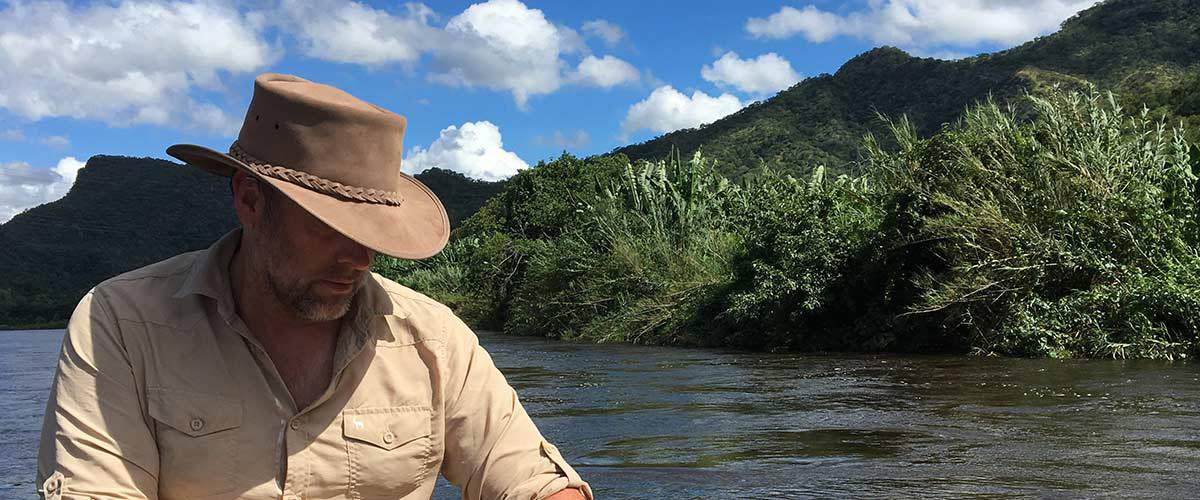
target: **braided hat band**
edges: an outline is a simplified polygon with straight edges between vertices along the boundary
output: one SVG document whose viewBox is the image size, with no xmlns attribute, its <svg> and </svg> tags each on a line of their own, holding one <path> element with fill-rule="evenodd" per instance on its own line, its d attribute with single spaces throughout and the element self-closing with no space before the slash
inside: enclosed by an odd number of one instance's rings
<svg viewBox="0 0 1200 500">
<path fill-rule="evenodd" d="M 384 190 L 347 185 L 304 172 L 285 167 L 268 164 L 248 154 L 234 141 L 229 150 L 230 155 L 261 175 L 285 181 L 302 186 L 311 190 L 340 198 L 356 201 L 393 206 L 401 206 L 405 198 L 400 193 Z"/>
</svg>

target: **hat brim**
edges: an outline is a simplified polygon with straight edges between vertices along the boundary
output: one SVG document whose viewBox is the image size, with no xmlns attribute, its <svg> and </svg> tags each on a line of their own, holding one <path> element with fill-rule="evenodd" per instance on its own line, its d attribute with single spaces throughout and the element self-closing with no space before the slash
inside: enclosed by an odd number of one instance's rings
<svg viewBox="0 0 1200 500">
<path fill-rule="evenodd" d="M 167 153 L 191 166 L 222 176 L 231 177 L 238 168 L 275 187 L 311 214 L 338 232 L 376 252 L 404 259 L 422 259 L 438 254 L 447 243 L 450 231 L 448 216 L 441 202 L 429 188 L 411 176 L 401 173 L 400 186 L 395 190 L 405 199 L 400 206 L 351 201 L 314 191 L 290 182 L 261 175 L 238 160 L 226 154 L 201 146 L 189 144 L 179 144 L 168 147 Z"/>
</svg>

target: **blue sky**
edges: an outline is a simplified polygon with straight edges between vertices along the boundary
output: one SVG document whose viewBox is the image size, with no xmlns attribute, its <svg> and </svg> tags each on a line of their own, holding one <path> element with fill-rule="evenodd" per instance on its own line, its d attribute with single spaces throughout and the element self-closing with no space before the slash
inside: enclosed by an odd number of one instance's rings
<svg viewBox="0 0 1200 500">
<path fill-rule="evenodd" d="M 918 55 L 950 59 L 1010 47 L 1056 29 L 1063 20 L 1096 0 L 803 0 L 778 3 L 714 1 L 566 1 L 504 0 L 413 3 L 333 0 L 259 0 L 255 2 L 116 0 L 104 2 L 0 2 L 0 192 L 0 223 L 24 209 L 63 196 L 85 159 L 96 154 L 165 157 L 164 148 L 176 142 L 193 142 L 224 150 L 235 136 L 250 95 L 254 75 L 271 70 L 334 85 L 408 117 L 405 165 L 411 172 L 438 165 L 479 178 L 498 179 L 566 151 L 583 156 L 650 139 L 665 132 L 712 121 L 804 78 L 835 70 L 852 56 L 879 45 L 895 45 Z"/>
</svg>

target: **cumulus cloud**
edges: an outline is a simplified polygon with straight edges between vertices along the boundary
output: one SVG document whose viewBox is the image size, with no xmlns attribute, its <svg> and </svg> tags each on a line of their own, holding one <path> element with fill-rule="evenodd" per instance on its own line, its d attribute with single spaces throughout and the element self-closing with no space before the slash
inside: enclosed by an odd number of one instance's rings
<svg viewBox="0 0 1200 500">
<path fill-rule="evenodd" d="M 727 52 L 710 66 L 704 66 L 701 71 L 702 78 L 723 87 L 732 87 L 749 94 L 759 95 L 777 92 L 791 86 L 800 80 L 801 76 L 795 71 L 787 60 L 772 52 L 752 59 L 741 59 L 735 52 Z"/>
<path fill-rule="evenodd" d="M 581 38 L 573 30 L 550 23 L 540 10 L 528 8 L 518 0 L 491 0 L 485 3 L 473 5 L 448 21 L 445 31 L 449 39 L 434 50 L 431 79 L 442 83 L 471 87 L 476 86 L 509 91 L 519 107 L 525 108 L 530 96 L 554 92 L 563 85 L 566 64 L 562 58 L 564 54 L 576 53 L 585 49 Z"/>
<path fill-rule="evenodd" d="M 452 125 L 442 130 L 439 136 L 428 148 L 416 147 L 411 149 L 402 164 L 405 172 L 413 174 L 435 167 L 455 171 L 470 177 L 487 181 L 495 181 L 505 179 L 528 167 L 527 163 L 513 153 L 504 149 L 499 127 L 488 121 L 466 122 L 459 127 Z"/>
<path fill-rule="evenodd" d="M 647 129 L 659 133 L 694 127 L 717 120 L 742 108 L 745 104 L 736 97 L 727 93 L 714 97 L 696 90 L 690 97 L 668 85 L 657 87 L 646 99 L 631 106 L 622 124 L 622 130 L 626 136 L 636 130 Z"/>
<path fill-rule="evenodd" d="M 605 20 L 599 19 L 585 22 L 582 26 L 583 32 L 587 35 L 601 39 L 607 45 L 611 47 L 616 45 L 627 36 L 624 30 L 618 26 Z"/>
<path fill-rule="evenodd" d="M 335 62 L 374 65 L 390 63 L 411 63 L 418 60 L 437 30 L 427 24 L 434 17 L 433 12 L 423 4 L 407 4 L 402 14 L 395 15 L 357 2 L 290 0 L 283 0 L 280 5 L 282 27 L 294 27 L 293 35 L 299 40 L 305 54 L 311 57 Z"/>
<path fill-rule="evenodd" d="M 539 145 L 547 145 L 570 149 L 576 149 L 581 148 L 589 142 L 590 138 L 589 134 L 583 130 L 577 130 L 572 133 L 565 133 L 560 130 L 555 130 L 553 134 L 549 137 L 539 135 L 534 137 L 533 142 Z"/>
<path fill-rule="evenodd" d="M 576 71 L 572 76 L 573 80 L 598 87 L 607 88 L 626 83 L 637 82 L 641 78 L 638 70 L 628 63 L 618 58 L 609 55 L 599 58 L 589 55 L 582 60 L 577 67 Z"/>
<path fill-rule="evenodd" d="M 24 162 L 0 163 L 0 223 L 6 222 L 16 215 L 30 208 L 59 199 L 67 193 L 75 180 L 77 173 L 85 164 L 71 156 L 61 159 L 54 168 L 35 168 Z"/>
<path fill-rule="evenodd" d="M 572 29 L 550 22 L 541 10 L 530 8 L 518 0 L 492 0 L 472 5 L 447 20 L 442 28 L 432 24 L 438 16 L 423 4 L 409 4 L 400 12 L 391 12 L 359 3 L 328 0 L 316 4 L 300 0 L 284 0 L 284 17 L 297 27 L 293 32 L 308 56 L 329 61 L 376 66 L 386 64 L 413 64 L 427 54 L 429 61 L 427 79 L 446 85 L 471 88 L 478 87 L 510 93 L 519 108 L 526 108 L 530 97 L 556 92 L 566 84 L 577 83 L 607 87 L 639 79 L 637 72 L 630 64 L 611 56 L 596 58 L 590 55 L 581 35 Z M 585 31 L 607 42 L 624 36 L 620 28 L 602 21 L 584 23 Z M 574 65 L 567 60 L 581 56 L 582 61 Z"/>
<path fill-rule="evenodd" d="M 845 35 L 880 43 L 915 48 L 938 45 L 971 46 L 985 42 L 1014 45 L 1056 30 L 1062 21 L 1079 11 L 1094 5 L 1100 0 L 961 0 L 953 2 L 938 0 L 873 0 L 864 9 L 843 15 L 823 11 L 812 5 L 799 9 L 787 6 L 765 18 L 750 18 L 744 28 L 755 37 L 780 39 L 801 35 L 813 42 L 823 42 L 837 36 Z"/>
<path fill-rule="evenodd" d="M 229 135 L 236 132 L 237 122 L 215 105 L 195 100 L 190 94 L 193 89 L 220 90 L 222 73 L 252 73 L 276 58 L 272 47 L 264 41 L 256 23 L 231 7 L 212 2 L 161 2 L 125 0 L 114 3 L 100 3 L 86 6 L 58 1 L 8 3 L 0 13 L 0 108 L 27 119 L 64 117 L 99 120 L 117 126 L 136 124 L 170 125 Z"/>
</svg>

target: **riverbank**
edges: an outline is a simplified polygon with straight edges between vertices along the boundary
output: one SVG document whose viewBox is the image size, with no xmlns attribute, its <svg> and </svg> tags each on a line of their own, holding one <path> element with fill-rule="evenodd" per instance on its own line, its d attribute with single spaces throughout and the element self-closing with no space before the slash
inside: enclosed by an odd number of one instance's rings
<svg viewBox="0 0 1200 500">
<path fill-rule="evenodd" d="M 42 322 L 36 323 L 14 324 L 0 324 L 0 331 L 33 330 L 53 330 L 64 329 L 69 321 L 67 320 L 58 320 L 56 321 Z"/>
<path fill-rule="evenodd" d="M 769 163 L 736 183 L 724 178 L 701 156 L 631 164 L 619 155 L 580 159 L 568 156 L 521 172 L 458 229 L 441 255 L 418 263 L 380 257 L 375 266 L 386 275 L 450 305 L 472 324 L 509 333 L 608 342 L 735 347 L 750 350 L 940 352 L 1029 357 L 1093 357 L 1182 359 L 1200 353 L 1200 149 L 1184 141 L 1185 130 L 1168 126 L 1148 113 L 1123 110 L 1109 94 L 1049 91 L 1008 110 L 989 103 L 968 109 L 962 121 L 929 138 L 920 138 L 904 119 L 892 123 L 893 138 L 864 140 L 860 171 L 835 175 L 820 166 L 807 167 Z"/>
</svg>

